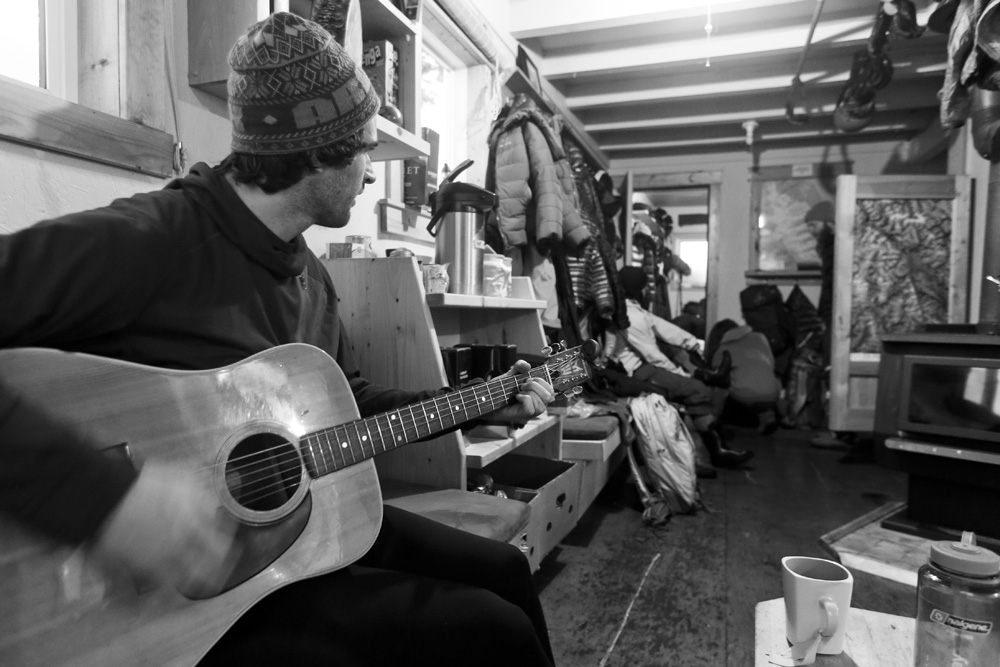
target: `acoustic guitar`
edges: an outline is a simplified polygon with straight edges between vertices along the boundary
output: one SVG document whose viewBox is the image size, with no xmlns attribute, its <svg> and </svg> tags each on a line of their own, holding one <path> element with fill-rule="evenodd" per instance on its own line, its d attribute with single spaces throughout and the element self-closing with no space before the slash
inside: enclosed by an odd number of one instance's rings
<svg viewBox="0 0 1000 667">
<path fill-rule="evenodd" d="M 232 576 L 210 596 L 187 593 L 98 567 L 83 550 L 57 545 L 8 521 L 0 520 L 0 666 L 193 665 L 252 604 L 281 586 L 343 567 L 363 556 L 378 535 L 383 507 L 373 457 L 488 413 L 511 402 L 522 379 L 507 376 L 361 420 L 348 384 L 336 363 L 323 351 L 305 344 L 291 344 L 270 349 L 233 365 L 207 371 L 166 370 L 82 354 L 30 348 L 0 351 L 0 373 L 25 401 L 36 404 L 115 456 L 172 463 L 213 489 L 221 506 L 238 521 L 239 561 Z M 563 392 L 592 376 L 579 347 L 554 354 L 529 372 Z"/>
</svg>

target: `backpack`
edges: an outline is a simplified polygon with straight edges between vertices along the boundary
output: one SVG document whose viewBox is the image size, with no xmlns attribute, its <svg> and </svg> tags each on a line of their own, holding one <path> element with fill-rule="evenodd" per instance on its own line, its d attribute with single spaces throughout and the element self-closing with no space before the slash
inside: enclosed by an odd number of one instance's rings
<svg viewBox="0 0 1000 667">
<path fill-rule="evenodd" d="M 670 514 L 694 512 L 701 504 L 695 468 L 695 443 L 678 410 L 660 394 L 646 394 L 628 400 L 628 404 L 636 434 L 636 443 L 645 461 L 645 477 L 654 500 L 663 501 Z M 644 500 L 648 512 L 651 505 Z M 643 513 L 648 523 L 653 522 Z"/>
<path fill-rule="evenodd" d="M 743 318 L 753 330 L 764 334 L 767 338 L 775 358 L 776 374 L 783 379 L 787 372 L 795 346 L 795 324 L 792 314 L 787 307 L 777 286 L 776 285 L 750 285 L 739 293 Z"/>
</svg>

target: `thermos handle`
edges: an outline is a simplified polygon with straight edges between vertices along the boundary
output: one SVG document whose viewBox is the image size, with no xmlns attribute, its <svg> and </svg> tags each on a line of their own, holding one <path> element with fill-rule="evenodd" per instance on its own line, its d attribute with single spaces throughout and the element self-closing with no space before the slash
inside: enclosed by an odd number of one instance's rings
<svg viewBox="0 0 1000 667">
<path fill-rule="evenodd" d="M 461 163 L 442 181 L 442 185 L 453 182 L 458 175 L 474 163 L 472 159 L 466 159 Z M 432 237 L 436 237 L 436 227 L 445 213 L 444 208 L 434 212 L 430 221 L 427 227 L 427 231 Z M 435 197 L 437 191 L 430 194 L 430 204 L 433 212 L 437 204 Z"/>
<path fill-rule="evenodd" d="M 446 209 L 442 208 L 434 213 L 427 227 L 427 231 L 432 237 L 436 237 L 436 227 L 440 221 L 444 216 Z M 431 196 L 433 197 L 433 193 Z"/>
</svg>

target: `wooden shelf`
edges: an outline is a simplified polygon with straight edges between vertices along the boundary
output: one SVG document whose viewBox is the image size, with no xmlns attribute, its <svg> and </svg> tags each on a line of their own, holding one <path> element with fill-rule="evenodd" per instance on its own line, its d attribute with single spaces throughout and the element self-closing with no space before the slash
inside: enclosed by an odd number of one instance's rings
<svg viewBox="0 0 1000 667">
<path fill-rule="evenodd" d="M 413 23 L 406 16 L 387 0 L 365 0 L 360 3 L 362 23 L 365 39 L 392 39 L 399 38 L 410 39 L 416 35 L 416 29 Z"/>
<path fill-rule="evenodd" d="M 749 270 L 744 272 L 747 280 L 766 282 L 820 282 L 822 278 L 821 271 L 817 270 Z"/>
<path fill-rule="evenodd" d="M 364 42 L 383 40 L 393 43 L 398 59 L 398 98 L 396 103 L 403 117 L 401 127 L 380 116 L 377 121 L 379 147 L 370 154 L 374 161 L 393 160 L 430 155 L 430 144 L 420 136 L 420 119 L 421 39 L 418 25 L 411 21 L 388 0 L 360 0 L 362 33 Z"/>
<path fill-rule="evenodd" d="M 515 309 L 530 309 L 539 310 L 547 307 L 547 302 L 543 300 L 513 298 L 503 297 L 488 297 L 473 295 L 451 294 L 442 294 L 438 293 L 426 295 L 428 306 L 436 308 L 454 307 L 458 308 L 469 307 L 481 307 Z"/>
<path fill-rule="evenodd" d="M 546 414 L 533 419 L 524 426 L 514 430 L 510 437 L 503 437 L 497 438 L 466 436 L 467 444 L 465 448 L 466 464 L 468 468 L 481 468 L 489 464 L 534 439 L 543 432 L 558 426 L 562 416 Z"/>
<path fill-rule="evenodd" d="M 582 123 L 562 102 L 560 94 L 548 82 L 542 81 L 543 92 L 536 89 L 521 70 L 515 70 L 508 79 L 505 85 L 514 94 L 523 93 L 533 100 L 540 109 L 551 114 L 559 114 L 563 119 L 565 128 L 569 131 L 589 161 L 591 168 L 595 171 L 608 168 L 609 160 L 590 135 L 586 132 Z"/>
<path fill-rule="evenodd" d="M 400 106 L 404 119 L 404 127 L 399 126 L 380 116 L 376 118 L 379 145 L 370 155 L 375 162 L 430 155 L 430 144 L 419 136 L 419 51 L 420 41 L 417 27 L 388 0 L 360 0 L 361 23 L 364 40 L 387 39 L 397 45 L 400 61 Z M 227 99 L 228 51 L 248 26 L 264 17 L 255 4 L 239 0 L 188 0 L 189 58 L 189 85 L 223 99 Z"/>
<path fill-rule="evenodd" d="M 429 143 L 385 118 L 379 115 L 376 119 L 379 145 L 370 155 L 373 161 L 382 161 L 429 155 L 430 151 Z"/>
</svg>

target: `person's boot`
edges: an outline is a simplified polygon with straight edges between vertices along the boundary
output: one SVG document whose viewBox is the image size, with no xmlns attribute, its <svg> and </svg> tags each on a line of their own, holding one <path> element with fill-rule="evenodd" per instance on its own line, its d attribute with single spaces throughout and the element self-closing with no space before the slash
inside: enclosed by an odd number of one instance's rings
<svg viewBox="0 0 1000 667">
<path fill-rule="evenodd" d="M 701 479 L 715 479 L 719 473 L 712 467 L 703 465 L 696 461 L 695 466 L 696 478 Z"/>
<path fill-rule="evenodd" d="M 730 374 L 732 366 L 732 358 L 728 350 L 723 351 L 722 358 L 717 368 L 713 369 L 695 369 L 693 377 L 699 380 L 708 386 L 727 388 L 730 386 Z"/>
<path fill-rule="evenodd" d="M 721 435 L 716 428 L 711 427 L 701 432 L 702 439 L 709 453 L 712 465 L 717 468 L 737 468 L 751 459 L 756 454 L 752 451 L 726 448 Z"/>
<path fill-rule="evenodd" d="M 688 357 L 692 365 L 698 370 L 711 370 L 711 366 L 697 350 L 691 349 L 693 350 L 687 350 Z"/>
</svg>

